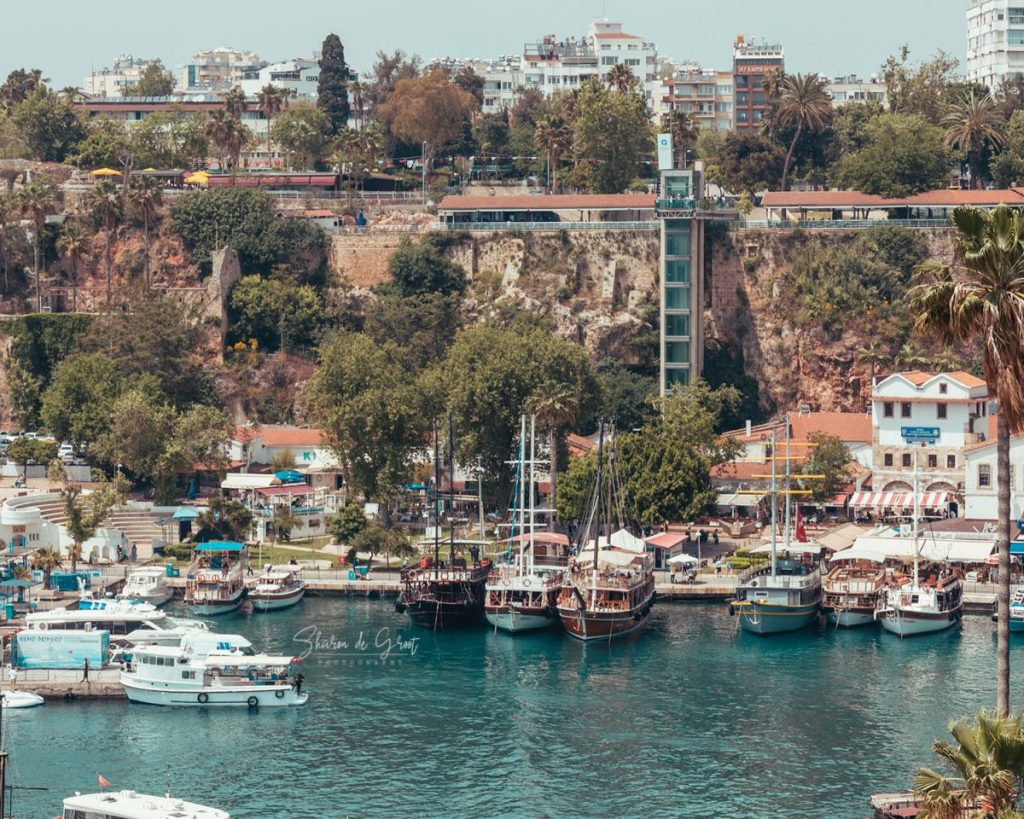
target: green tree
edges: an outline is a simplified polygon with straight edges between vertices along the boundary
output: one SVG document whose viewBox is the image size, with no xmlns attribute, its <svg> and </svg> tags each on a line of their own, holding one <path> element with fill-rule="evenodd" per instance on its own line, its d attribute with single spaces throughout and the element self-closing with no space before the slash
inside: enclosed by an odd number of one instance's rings
<svg viewBox="0 0 1024 819">
<path fill-rule="evenodd" d="M 549 190 L 558 193 L 557 175 L 562 156 L 570 150 L 572 142 L 572 130 L 561 116 L 553 115 L 541 119 L 536 125 L 534 133 L 534 139 L 537 146 L 545 153 L 547 161 L 547 177 Z"/>
<path fill-rule="evenodd" d="M 431 293 L 440 293 L 446 295 L 461 293 L 465 286 L 465 272 L 460 266 L 446 259 L 437 243 L 432 238 L 428 237 L 416 243 L 404 239 L 397 250 L 393 252 L 388 261 L 388 270 L 392 277 L 392 284 L 398 295 L 405 297 Z"/>
<path fill-rule="evenodd" d="M 77 312 L 78 267 L 81 261 L 89 256 L 91 245 L 91 238 L 79 222 L 72 220 L 67 220 L 62 227 L 57 243 L 57 252 L 69 265 L 69 271 L 72 288 L 72 310 Z"/>
<path fill-rule="evenodd" d="M 85 136 L 84 127 L 70 105 L 57 94 L 41 86 L 15 106 L 11 114 L 11 119 L 31 157 L 43 162 L 63 162 L 75 153 L 78 145 Z"/>
<path fill-rule="evenodd" d="M 55 571 L 63 568 L 63 558 L 60 552 L 55 549 L 51 546 L 46 546 L 36 552 L 33 556 L 31 562 L 33 568 L 42 571 L 43 575 L 43 579 L 44 589 L 50 590 L 52 573 Z"/>
<path fill-rule="evenodd" d="M 582 171 L 582 177 L 588 189 L 594 193 L 622 193 L 640 175 L 642 164 L 651 160 L 653 148 L 653 136 L 644 96 L 634 92 L 622 93 L 610 91 L 596 80 L 590 80 L 581 87 L 576 103 L 577 113 L 574 126 L 573 157 Z"/>
<path fill-rule="evenodd" d="M 134 156 L 136 165 L 140 167 L 171 168 L 199 168 L 210 153 L 209 142 L 205 129 L 205 115 L 189 114 L 176 108 L 169 111 L 159 111 L 148 114 L 144 119 L 133 124 L 130 133 L 130 150 Z"/>
<path fill-rule="evenodd" d="M 612 358 L 606 358 L 597 363 L 595 371 L 600 396 L 598 408 L 582 425 L 582 431 L 596 430 L 601 416 L 613 423 L 617 429 L 629 431 L 641 427 L 655 411 L 652 402 L 658 391 L 657 379 L 634 371 Z"/>
<path fill-rule="evenodd" d="M 42 77 L 42 71 L 38 69 L 27 70 L 23 68 L 13 70 L 9 73 L 5 81 L 0 87 L 0 111 L 9 112 L 19 103 L 23 101 L 45 85 L 49 81 Z"/>
<path fill-rule="evenodd" d="M 237 117 L 233 116 L 226 110 L 216 110 L 210 113 L 205 126 L 205 134 L 209 141 L 217 151 L 220 169 L 234 172 L 237 168 L 241 152 L 252 140 L 252 133 Z"/>
<path fill-rule="evenodd" d="M 367 498 L 381 503 L 386 515 L 390 513 L 390 503 L 410 475 L 417 448 L 421 446 L 429 426 L 421 414 L 423 400 L 417 383 L 403 375 L 399 349 L 393 343 L 379 346 L 362 333 L 336 332 L 320 346 L 320 367 L 307 386 L 306 397 L 332 448 L 336 453 L 351 486 Z"/>
<path fill-rule="evenodd" d="M 336 544 L 348 544 L 361 532 L 366 529 L 369 523 L 361 506 L 350 502 L 328 521 L 328 529 L 333 539 Z"/>
<path fill-rule="evenodd" d="M 946 128 L 944 137 L 947 147 L 961 150 L 967 154 L 970 168 L 971 188 L 981 187 L 981 156 L 986 147 L 1001 148 L 1006 144 L 1006 139 L 1001 131 L 1001 122 L 992 97 L 988 94 L 978 96 L 972 91 L 954 105 L 943 119 L 942 124 Z"/>
<path fill-rule="evenodd" d="M 335 135 L 347 128 L 350 114 L 350 107 L 348 89 L 350 77 L 349 69 L 345 61 L 343 45 L 338 35 L 331 33 L 323 41 L 319 63 L 320 73 L 318 83 L 318 95 L 317 106 L 327 118 L 329 134 Z"/>
<path fill-rule="evenodd" d="M 46 464 L 56 457 L 57 451 L 57 446 L 54 442 L 20 436 L 11 443 L 6 453 L 8 458 L 16 464 L 21 464 L 26 473 L 28 464 Z"/>
<path fill-rule="evenodd" d="M 143 224 L 144 251 L 144 265 L 145 287 L 149 289 L 151 281 L 149 240 L 151 224 L 158 218 L 163 200 L 162 187 L 157 179 L 150 177 L 142 177 L 133 181 L 129 196 L 130 206 L 142 220 Z"/>
<path fill-rule="evenodd" d="M 635 93 L 637 83 L 637 79 L 631 68 L 623 63 L 616 63 L 608 69 L 605 75 L 605 80 L 609 88 L 616 91 L 621 94 Z"/>
<path fill-rule="evenodd" d="M 816 502 L 823 503 L 842 491 L 852 476 L 852 470 L 849 452 L 843 441 L 835 436 L 819 433 L 812 433 L 810 439 L 811 447 L 802 472 L 807 475 L 826 475 L 823 479 L 808 479 L 800 481 L 801 488 L 811 489 L 809 497 Z"/>
<path fill-rule="evenodd" d="M 124 205 L 123 198 L 115 185 L 108 182 L 102 182 L 97 184 L 87 196 L 87 207 L 100 218 L 104 231 L 104 262 L 106 286 L 106 303 L 109 311 L 112 298 L 112 276 L 111 239 L 114 231 L 124 212 Z"/>
<path fill-rule="evenodd" d="M 206 509 L 196 519 L 197 530 L 200 534 L 204 532 L 211 533 L 220 540 L 236 542 L 244 542 L 249 539 L 254 519 L 253 513 L 238 500 L 216 497 L 212 497 Z"/>
<path fill-rule="evenodd" d="M 894 363 L 902 367 L 917 370 L 928 366 L 930 360 L 927 354 L 918 346 L 909 340 L 900 347 L 894 357 Z"/>
<path fill-rule="evenodd" d="M 379 346 L 391 341 L 400 348 L 405 368 L 409 372 L 421 372 L 444 357 L 462 324 L 460 296 L 454 294 L 449 296 L 442 293 L 432 292 L 404 297 L 391 293 L 382 293 L 378 299 L 367 306 L 363 329 Z"/>
<path fill-rule="evenodd" d="M 139 386 L 122 392 L 112 403 L 105 429 L 90 448 L 102 461 L 112 465 L 119 464 L 139 479 L 152 480 L 156 477 L 159 463 L 170 437 L 175 419 L 175 411 L 153 392 Z"/>
<path fill-rule="evenodd" d="M 172 502 L 174 493 L 174 482 L 177 477 L 191 475 L 201 463 L 206 469 L 226 469 L 227 463 L 226 454 L 233 428 L 232 420 L 225 411 L 217 407 L 202 405 L 194 405 L 177 413 L 164 449 L 156 466 L 155 483 L 160 501 L 166 503 Z"/>
<path fill-rule="evenodd" d="M 877 339 L 872 339 L 869 343 L 858 348 L 855 352 L 857 362 L 868 367 L 869 371 L 868 384 L 869 390 L 873 387 L 878 369 L 893 364 L 893 358 L 888 348 Z"/>
<path fill-rule="evenodd" d="M 257 107 L 267 121 L 267 141 L 268 159 L 272 152 L 272 130 L 274 118 L 287 108 L 291 90 L 267 83 L 260 91 L 257 97 Z"/>
<path fill-rule="evenodd" d="M 921 116 L 891 113 L 877 116 L 864 126 L 865 143 L 863 148 L 842 158 L 834 169 L 834 183 L 840 187 L 888 197 L 901 197 L 943 186 L 950 173 L 950 158 L 944 142 L 942 129 L 931 124 Z"/>
<path fill-rule="evenodd" d="M 747 192 L 753 196 L 760 191 L 777 188 L 785 163 L 784 153 L 778 145 L 759 134 L 735 133 L 721 134 L 707 130 L 701 132 L 697 145 L 697 153 L 706 163 L 708 180 L 733 193 Z"/>
<path fill-rule="evenodd" d="M 347 177 L 350 191 L 356 191 L 374 169 L 378 157 L 382 156 L 383 146 L 383 133 L 380 127 L 374 123 L 358 130 L 345 130 L 334 139 L 332 160 L 336 165 L 340 173 Z"/>
<path fill-rule="evenodd" d="M 24 185 L 17 194 L 17 205 L 22 214 L 31 220 L 33 227 L 34 270 L 37 312 L 42 312 L 41 267 L 43 233 L 47 216 L 55 212 L 59 204 L 59 196 L 56 186 L 45 178 L 41 178 Z"/>
<path fill-rule="evenodd" d="M 994 183 L 1001 188 L 1006 188 L 1019 185 L 1024 181 L 1024 110 L 1013 112 L 1006 127 L 1006 143 L 1004 149 L 990 160 L 989 167 Z"/>
<path fill-rule="evenodd" d="M 987 213 L 971 208 L 955 209 L 954 262 L 951 266 L 935 258 L 919 265 L 916 284 L 909 294 L 918 332 L 938 337 L 946 346 L 978 343 L 982 349 L 982 370 L 990 392 L 997 400 L 997 471 L 999 582 L 997 593 L 997 709 L 1001 716 L 1009 715 L 1010 692 L 1009 620 L 1010 530 L 1010 434 L 1024 430 L 1024 281 L 1024 219 L 1019 212 L 1002 205 Z"/>
<path fill-rule="evenodd" d="M 126 484 L 119 474 L 113 481 L 107 479 L 102 473 L 94 472 L 91 490 L 87 494 L 82 492 L 82 484 L 65 480 L 59 493 L 64 505 L 64 527 L 72 541 L 69 551 L 72 572 L 76 572 L 78 561 L 82 556 L 82 547 L 85 541 L 94 536 L 101 523 L 108 515 L 112 509 L 123 502 L 127 492 Z"/>
<path fill-rule="evenodd" d="M 101 119 L 88 124 L 85 136 L 77 146 L 73 159 L 76 165 L 82 168 L 116 167 L 124 153 L 130 150 L 130 142 L 128 133 L 121 122 L 107 119 Z"/>
<path fill-rule="evenodd" d="M 310 285 L 295 285 L 279 276 L 267 279 L 254 275 L 243 277 L 232 289 L 230 299 L 233 322 L 232 333 L 243 341 L 255 337 L 264 348 L 292 351 L 313 346 L 324 323 L 324 315 L 320 295 Z"/>
<path fill-rule="evenodd" d="M 589 397 L 576 393 L 575 385 L 555 382 L 543 385 L 527 400 L 527 410 L 535 416 L 542 429 L 547 429 L 549 461 L 549 472 L 552 497 L 556 496 L 559 466 L 558 460 L 560 437 L 566 427 L 579 420 L 581 402 Z"/>
<path fill-rule="evenodd" d="M 662 115 L 661 128 L 663 132 L 667 132 L 671 135 L 674 157 L 677 157 L 681 168 L 688 168 L 688 154 L 690 149 L 696 142 L 700 133 L 699 128 L 694 120 L 685 110 L 674 110 Z"/>
<path fill-rule="evenodd" d="M 959 720 L 949 723 L 949 729 L 956 742 L 936 741 L 932 750 L 954 770 L 956 776 L 950 777 L 930 768 L 920 768 L 914 779 L 914 791 L 924 799 L 924 810 L 918 815 L 925 819 L 958 819 L 969 814 L 975 816 L 1007 817 L 1014 813 L 1024 771 L 1024 734 L 1021 715 L 1008 716 L 982 710 L 973 721 Z"/>
<path fill-rule="evenodd" d="M 933 58 L 917 65 L 909 64 L 909 48 L 903 46 L 898 57 L 890 56 L 883 66 L 883 77 L 886 87 L 889 110 L 896 114 L 920 115 L 932 124 L 938 124 L 957 95 L 956 91 L 960 88 L 956 80 L 957 59 L 940 50 Z"/>
<path fill-rule="evenodd" d="M 103 353 L 75 353 L 62 360 L 54 370 L 51 382 L 42 395 L 40 414 L 44 427 L 60 440 L 69 440 L 78 445 L 91 443 L 98 440 L 108 428 L 110 409 L 124 387 L 123 376 L 117 364 Z"/>
<path fill-rule="evenodd" d="M 329 143 L 331 123 L 328 117 L 323 111 L 308 103 L 298 103 L 277 116 L 271 127 L 270 133 L 274 142 L 287 152 L 289 166 L 298 165 L 299 169 L 308 170 L 318 163 L 325 153 Z"/>
<path fill-rule="evenodd" d="M 164 66 L 160 59 L 156 59 L 149 62 L 143 70 L 137 83 L 127 85 L 124 89 L 124 97 L 167 97 L 173 93 L 175 84 L 173 76 Z"/>
<path fill-rule="evenodd" d="M 787 152 L 783 168 L 780 186 L 783 191 L 787 189 L 787 181 L 794 152 L 805 128 L 813 133 L 822 133 L 831 123 L 832 103 L 822 79 L 816 74 L 785 75 L 773 111 L 775 125 L 781 128 L 795 128 L 795 132 Z"/>
</svg>

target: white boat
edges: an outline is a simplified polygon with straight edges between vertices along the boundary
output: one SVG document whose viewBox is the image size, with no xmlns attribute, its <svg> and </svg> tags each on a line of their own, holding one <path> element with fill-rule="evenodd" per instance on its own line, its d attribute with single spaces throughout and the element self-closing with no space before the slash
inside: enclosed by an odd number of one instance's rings
<svg viewBox="0 0 1024 819">
<path fill-rule="evenodd" d="M 1011 593 L 1011 597 L 1009 605 L 1009 630 L 1012 632 L 1020 632 L 1024 631 L 1024 585 L 1017 585 Z M 993 611 L 992 618 L 992 622 L 998 622 L 998 614 Z"/>
<path fill-rule="evenodd" d="M 230 542 L 207 542 L 195 546 L 195 557 L 186 573 L 185 599 L 189 613 L 204 616 L 210 616 L 230 613 L 241 606 L 246 590 L 244 582 L 245 552 L 243 544 Z"/>
<path fill-rule="evenodd" d="M 224 811 L 179 799 L 170 795 L 154 796 L 124 790 L 84 794 L 78 793 L 63 800 L 63 810 L 62 819 L 167 819 L 174 816 L 183 819 L 230 819 L 229 814 Z"/>
<path fill-rule="evenodd" d="M 167 582 L 165 570 L 159 567 L 142 567 L 129 573 L 124 587 L 117 596 L 118 599 L 137 601 L 159 606 L 173 598 L 174 590 Z"/>
<path fill-rule="evenodd" d="M 84 631 L 105 630 L 110 633 L 112 643 L 116 645 L 137 645 L 142 644 L 179 645 L 183 637 L 195 633 L 209 631 L 208 625 L 200 620 L 173 617 L 149 604 L 136 604 L 129 601 L 105 600 L 83 600 L 79 605 L 88 607 L 74 610 L 58 609 L 26 614 L 26 629 L 31 630 L 80 630 Z"/>
<path fill-rule="evenodd" d="M 887 589 L 875 615 L 884 630 L 902 637 L 937 632 L 959 625 L 962 617 L 962 596 L 963 588 L 957 570 L 930 563 L 926 568 L 925 578 L 921 577 L 919 534 L 920 506 L 920 496 L 917 477 L 917 459 L 915 459 L 913 534 L 915 549 L 913 560 L 913 577 L 909 583 L 894 583 Z"/>
<path fill-rule="evenodd" d="M 3 709 L 19 709 L 36 707 L 44 704 L 44 698 L 31 692 L 12 690 L 2 690 L 0 693 L 0 703 Z"/>
<path fill-rule="evenodd" d="M 256 611 L 267 611 L 287 608 L 295 605 L 302 600 L 306 589 L 306 584 L 300 577 L 301 568 L 292 565 L 272 566 L 268 565 L 248 591 L 248 597 Z"/>
<path fill-rule="evenodd" d="M 530 418 L 530 460 L 526 460 L 526 417 L 522 415 L 517 477 L 518 495 L 514 512 L 514 529 L 507 543 L 507 552 L 498 556 L 486 584 L 485 617 L 495 628 L 514 633 L 543 629 L 558 624 L 557 599 L 561 588 L 569 543 L 567 536 L 551 532 L 537 532 L 536 514 L 535 447 L 535 416 Z M 542 546 L 544 555 L 537 555 L 538 544 Z"/>
<path fill-rule="evenodd" d="M 307 701 L 308 693 L 301 691 L 301 676 L 288 674 L 295 658 L 254 653 L 248 641 L 238 635 L 214 635 L 200 640 L 183 640 L 180 647 L 151 646 L 138 649 L 133 653 L 131 664 L 120 673 L 120 680 L 130 701 L 165 706 L 263 707 L 301 705 Z"/>
</svg>

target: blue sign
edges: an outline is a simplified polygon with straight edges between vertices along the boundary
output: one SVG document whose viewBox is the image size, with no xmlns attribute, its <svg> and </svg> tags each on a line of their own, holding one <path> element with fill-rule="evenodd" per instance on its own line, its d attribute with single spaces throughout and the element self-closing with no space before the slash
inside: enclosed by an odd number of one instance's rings
<svg viewBox="0 0 1024 819">
<path fill-rule="evenodd" d="M 907 443 L 923 443 L 934 444 L 940 436 L 940 429 L 936 427 L 901 427 L 901 435 Z"/>
</svg>

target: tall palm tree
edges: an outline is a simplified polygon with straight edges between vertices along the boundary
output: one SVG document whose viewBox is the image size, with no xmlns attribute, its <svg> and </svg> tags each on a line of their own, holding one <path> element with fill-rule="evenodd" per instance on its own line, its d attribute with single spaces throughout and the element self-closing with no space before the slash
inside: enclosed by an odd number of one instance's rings
<svg viewBox="0 0 1024 819">
<path fill-rule="evenodd" d="M 900 366 L 908 368 L 923 368 L 929 366 L 931 361 L 927 354 L 917 346 L 908 340 L 900 348 L 894 357 L 894 363 Z"/>
<path fill-rule="evenodd" d="M 917 815 L 923 819 L 959 819 L 966 815 L 1001 816 L 1016 806 L 1016 798 L 1024 773 L 1024 734 L 1021 716 L 1001 716 L 993 712 L 982 711 L 973 722 L 955 721 L 948 726 L 957 744 L 937 740 L 933 746 L 934 752 L 952 765 L 957 775 L 950 778 L 930 768 L 920 768 L 914 779 L 914 790 L 925 802 L 924 811 Z"/>
<path fill-rule="evenodd" d="M 766 96 L 769 101 L 776 99 L 781 95 L 786 74 L 781 66 L 773 66 L 765 76 L 762 82 L 762 88 Z"/>
<path fill-rule="evenodd" d="M 361 129 L 363 124 L 366 110 L 366 90 L 363 84 L 358 81 L 350 82 L 349 89 L 351 100 L 351 107 L 356 123 L 357 129 Z"/>
<path fill-rule="evenodd" d="M 696 123 L 685 111 L 677 110 L 662 115 L 662 131 L 668 131 L 671 135 L 674 153 L 682 159 L 682 169 L 687 167 L 687 154 L 689 149 L 696 141 L 699 135 L 699 130 Z"/>
<path fill-rule="evenodd" d="M 869 367 L 869 385 L 873 387 L 876 374 L 878 368 L 887 366 L 892 363 L 892 357 L 885 346 L 876 339 L 855 350 L 855 356 L 858 363 Z"/>
<path fill-rule="evenodd" d="M 943 372 L 951 372 L 963 369 L 963 361 L 953 348 L 947 346 L 939 353 L 931 357 L 930 364 L 935 370 Z"/>
<path fill-rule="evenodd" d="M 568 387 L 554 387 L 539 391 L 528 404 L 530 412 L 536 415 L 539 423 L 547 429 L 549 456 L 549 468 L 552 500 L 557 497 L 558 453 L 558 432 L 576 419 L 580 409 L 580 400 L 578 395 Z"/>
<path fill-rule="evenodd" d="M 101 182 L 96 185 L 87 198 L 87 203 L 90 209 L 99 217 L 104 229 L 104 259 L 106 286 L 106 300 L 108 311 L 111 304 L 111 281 L 112 275 L 111 252 L 111 243 L 112 235 L 123 213 L 123 200 L 116 186 L 108 182 Z"/>
<path fill-rule="evenodd" d="M 624 94 L 630 92 L 636 82 L 636 78 L 630 67 L 622 63 L 618 63 L 610 67 L 606 75 L 606 80 L 609 86 L 619 92 Z"/>
<path fill-rule="evenodd" d="M 217 149 L 222 168 L 226 166 L 233 172 L 237 167 L 241 151 L 251 139 L 251 132 L 244 124 L 225 110 L 217 110 L 212 112 L 205 126 L 206 136 Z"/>
<path fill-rule="evenodd" d="M 63 556 L 55 549 L 51 546 L 46 546 L 36 552 L 32 558 L 32 567 L 43 572 L 44 589 L 49 590 L 51 578 L 53 571 L 63 568 Z"/>
<path fill-rule="evenodd" d="M 81 88 L 76 86 L 65 86 L 59 93 L 62 100 L 70 104 L 86 99 L 89 95 Z"/>
<path fill-rule="evenodd" d="M 289 97 L 291 92 L 278 86 L 267 84 L 262 88 L 257 97 L 257 106 L 267 121 L 267 139 L 268 161 L 272 152 L 271 125 L 274 117 L 287 107 Z"/>
<path fill-rule="evenodd" d="M 57 243 L 57 251 L 68 263 L 70 267 L 70 276 L 73 293 L 72 311 L 77 312 L 77 301 L 78 265 L 82 258 L 88 255 L 90 246 L 90 238 L 78 222 L 68 220 L 65 223 Z"/>
<path fill-rule="evenodd" d="M 567 151 L 571 143 L 572 135 L 571 129 L 567 126 L 563 118 L 557 115 L 552 115 L 543 118 L 536 124 L 534 134 L 535 143 L 539 149 L 545 152 L 547 160 L 548 178 L 551 191 L 557 193 L 557 171 L 561 156 Z"/>
<path fill-rule="evenodd" d="M 827 92 L 825 84 L 817 74 L 798 74 L 784 76 L 774 111 L 773 118 L 775 125 L 781 128 L 787 128 L 795 126 L 796 130 L 786 155 L 781 182 L 781 189 L 785 192 L 789 172 L 796 146 L 805 129 L 817 133 L 825 130 L 831 122 L 832 102 Z"/>
<path fill-rule="evenodd" d="M 144 239 L 144 277 L 146 290 L 150 288 L 150 261 L 149 238 L 151 224 L 157 217 L 163 200 L 161 187 L 158 181 L 151 177 L 141 177 L 134 183 L 130 193 L 130 204 L 143 221 Z"/>
<path fill-rule="evenodd" d="M 235 87 L 224 94 L 225 111 L 231 116 L 240 120 L 246 104 L 246 96 L 243 90 L 239 87 Z"/>
<path fill-rule="evenodd" d="M 966 94 L 963 100 L 953 105 L 940 123 L 946 128 L 944 139 L 948 147 L 958 149 L 967 153 L 969 163 L 972 189 L 980 187 L 980 156 L 985 146 L 1001 147 L 1006 144 L 1006 140 L 1000 128 L 999 114 L 991 95 L 976 96 L 973 90 Z"/>
<path fill-rule="evenodd" d="M 997 640 L 997 710 L 1002 715 L 1009 714 L 1009 604 L 1010 476 L 1009 467 L 1010 433 L 1024 430 L 1024 216 L 1003 205 L 988 213 L 971 208 L 957 208 L 952 217 L 957 230 L 954 239 L 954 263 L 950 266 L 935 258 L 918 265 L 909 295 L 918 331 L 936 336 L 949 346 L 978 342 L 982 349 L 982 370 L 990 392 L 997 400 L 997 468 L 999 583 L 997 594 L 998 635 Z"/>
<path fill-rule="evenodd" d="M 20 189 L 17 195 L 18 210 L 33 222 L 34 273 L 36 290 L 37 312 L 42 312 L 41 293 L 41 264 L 42 232 L 48 215 L 52 214 L 57 208 L 59 199 L 56 187 L 46 179 L 35 179 Z"/>
</svg>

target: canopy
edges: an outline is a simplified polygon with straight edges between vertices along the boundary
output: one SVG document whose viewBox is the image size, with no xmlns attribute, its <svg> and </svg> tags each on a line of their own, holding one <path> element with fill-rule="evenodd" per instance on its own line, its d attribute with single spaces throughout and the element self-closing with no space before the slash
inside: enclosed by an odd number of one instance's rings
<svg viewBox="0 0 1024 819">
<path fill-rule="evenodd" d="M 633 535 L 625 529 L 619 529 L 611 535 L 610 540 L 611 546 L 616 548 L 635 553 L 642 554 L 647 551 L 647 544 L 642 540 Z M 608 540 L 605 536 L 601 536 L 598 540 L 598 544 L 600 548 L 607 548 L 608 544 Z M 588 547 L 592 549 L 594 541 L 592 539 Z"/>
<path fill-rule="evenodd" d="M 776 543 L 776 551 L 780 553 L 785 552 L 818 555 L 822 550 L 822 545 L 814 541 L 804 543 L 797 541 L 791 541 L 788 543 Z M 766 542 L 761 544 L 750 550 L 753 553 L 771 553 L 771 542 Z"/>
<path fill-rule="evenodd" d="M 122 172 L 106 167 L 101 167 L 103 168 L 96 169 L 90 172 L 90 175 L 97 176 L 120 176 Z"/>
<path fill-rule="evenodd" d="M 275 477 L 279 479 L 282 483 L 300 483 L 304 482 L 304 477 L 300 472 L 293 470 L 283 470 L 275 472 Z"/>
<path fill-rule="evenodd" d="M 646 543 L 657 548 L 672 549 L 686 541 L 686 536 L 683 534 L 669 532 L 665 532 L 644 538 Z"/>
<path fill-rule="evenodd" d="M 628 566 L 636 561 L 641 560 L 641 555 L 623 551 L 605 549 L 600 552 L 598 558 L 598 564 L 611 565 L 622 567 Z M 583 566 L 592 566 L 594 559 L 594 550 L 591 548 L 581 552 L 577 558 L 578 562 Z"/>
<path fill-rule="evenodd" d="M 221 489 L 236 489 L 236 490 L 261 488 L 280 484 L 281 482 L 275 475 L 265 474 L 229 473 L 221 483 Z"/>
<path fill-rule="evenodd" d="M 536 544 L 547 544 L 568 547 L 570 543 L 569 537 L 565 534 L 547 531 L 534 532 L 533 539 Z M 529 542 L 530 538 L 529 532 L 522 534 L 518 534 L 506 540 L 498 541 L 499 544 L 517 543 L 521 541 Z"/>
<path fill-rule="evenodd" d="M 256 488 L 256 493 L 263 496 L 285 495 L 289 496 L 314 494 L 316 490 L 311 486 L 304 483 Z"/>
<path fill-rule="evenodd" d="M 699 562 L 696 557 L 686 554 L 680 554 L 670 559 L 668 564 L 683 565 L 694 565 Z"/>
<path fill-rule="evenodd" d="M 1024 541 L 1015 541 L 1010 541 L 1010 555 L 1024 555 Z"/>
<path fill-rule="evenodd" d="M 40 581 L 34 581 L 26 579 L 12 578 L 11 579 L 0 581 L 0 588 L 28 588 L 40 584 Z"/>
<path fill-rule="evenodd" d="M 196 552 L 241 552 L 244 548 L 244 544 L 236 542 L 214 541 L 197 544 L 195 548 Z"/>
<path fill-rule="evenodd" d="M 823 546 L 834 551 L 838 551 L 849 548 L 861 536 L 866 534 L 871 529 L 853 524 L 846 524 L 815 536 L 816 540 Z"/>
<path fill-rule="evenodd" d="M 863 559 L 879 562 L 886 559 L 909 561 L 918 553 L 923 560 L 942 562 L 983 563 L 995 547 L 995 537 L 942 537 L 939 533 L 923 535 L 916 546 L 912 537 L 904 537 L 886 533 L 877 533 L 858 538 L 851 548 L 838 553 L 835 557 L 842 560 Z"/>
<path fill-rule="evenodd" d="M 716 506 L 725 507 L 735 506 L 746 507 L 755 507 L 767 496 L 762 493 L 737 492 L 739 493 L 723 493 L 718 495 L 716 501 Z"/>
<path fill-rule="evenodd" d="M 852 495 L 849 506 L 857 508 L 886 508 L 909 509 L 915 506 L 914 493 L 910 492 L 857 492 Z M 947 501 L 948 492 L 926 492 L 917 494 L 920 508 L 935 509 L 944 507 Z"/>
<path fill-rule="evenodd" d="M 183 520 L 192 520 L 198 517 L 200 513 L 195 507 L 187 506 L 181 506 L 176 509 L 171 519 L 180 521 Z"/>
</svg>

